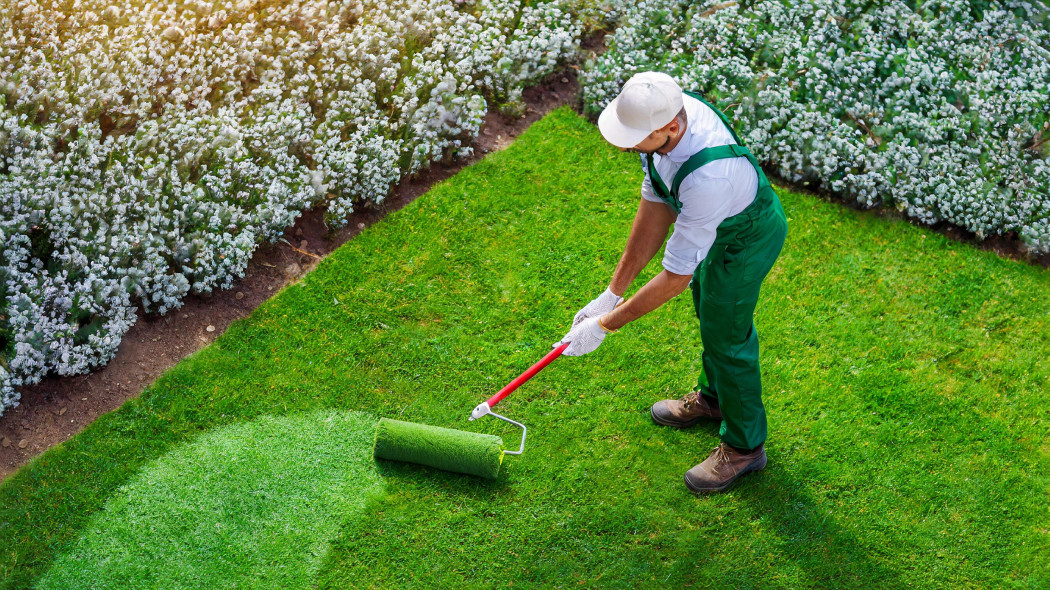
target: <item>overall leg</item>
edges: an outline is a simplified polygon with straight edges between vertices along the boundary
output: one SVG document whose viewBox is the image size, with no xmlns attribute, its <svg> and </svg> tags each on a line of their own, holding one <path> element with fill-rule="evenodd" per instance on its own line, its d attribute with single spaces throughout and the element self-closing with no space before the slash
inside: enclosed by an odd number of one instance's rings
<svg viewBox="0 0 1050 590">
<path fill-rule="evenodd" d="M 766 436 L 766 419 L 762 398 L 758 334 L 753 321 L 762 283 L 782 249 L 786 232 L 786 223 L 778 200 L 774 197 L 771 206 L 737 229 L 731 237 L 712 249 L 700 270 L 699 290 L 694 287 L 694 304 L 701 327 L 703 370 L 698 380 L 698 387 L 703 394 L 716 397 L 724 419 L 719 433 L 724 442 L 739 449 L 753 449 L 764 443 Z"/>
<path fill-rule="evenodd" d="M 753 313 L 757 304 L 760 281 L 744 281 L 737 273 L 745 264 L 725 260 L 726 255 L 724 251 L 715 253 L 715 257 L 708 266 L 700 291 L 698 315 L 701 325 L 701 337 L 703 345 L 703 372 L 699 380 L 702 393 L 717 396 L 723 419 L 719 436 L 726 443 L 739 449 L 752 449 L 762 444 L 766 437 L 766 419 L 761 397 L 761 385 L 758 336 L 753 323 Z"/>
<path fill-rule="evenodd" d="M 767 435 L 766 418 L 762 397 L 758 336 L 753 320 L 762 282 L 781 251 L 786 233 L 786 221 L 775 195 L 772 205 L 743 224 L 737 224 L 732 235 L 723 235 L 709 254 L 702 268 L 698 289 L 694 282 L 694 303 L 700 323 L 703 346 L 703 371 L 698 381 L 700 392 L 717 397 L 723 420 L 720 430 L 722 443 L 704 462 L 690 470 L 685 477 L 687 486 L 695 492 L 720 491 L 747 472 L 764 468 L 766 463 L 763 445 Z"/>
</svg>

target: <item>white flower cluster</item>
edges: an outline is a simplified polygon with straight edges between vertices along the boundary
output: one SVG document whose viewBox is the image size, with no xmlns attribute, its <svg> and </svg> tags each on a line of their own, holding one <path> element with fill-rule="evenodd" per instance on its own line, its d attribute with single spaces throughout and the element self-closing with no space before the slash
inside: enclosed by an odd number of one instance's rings
<svg viewBox="0 0 1050 590">
<path fill-rule="evenodd" d="M 583 24 L 569 10 L 583 2 L 524 3 L 514 0 L 187 0 L 122 4 L 106 0 L 11 0 L 0 4 L 0 363 L 0 412 L 17 402 L 17 387 L 37 382 L 44 374 L 71 375 L 108 361 L 134 320 L 136 307 L 159 314 L 178 307 L 186 294 L 228 287 L 242 274 L 258 243 L 276 239 L 306 208 L 325 207 L 329 224 L 344 224 L 355 204 L 381 201 L 398 179 L 438 160 L 467 155 L 490 102 L 515 106 L 522 88 L 575 57 Z"/>
<path fill-rule="evenodd" d="M 620 26 L 607 40 L 610 49 L 589 64 L 584 77 L 584 103 L 590 114 L 597 114 L 634 72 L 650 69 L 662 70 L 677 78 L 685 88 L 698 90 L 726 111 L 756 156 L 788 180 L 810 182 L 868 205 L 889 204 L 924 222 L 947 221 L 983 237 L 1015 233 L 1035 252 L 1050 252 L 1050 21 L 1045 4 L 1014 1 L 929 0 L 924 2 L 839 0 L 764 0 L 742 7 L 732 2 L 683 3 L 676 0 L 649 0 L 629 3 Z"/>
</svg>

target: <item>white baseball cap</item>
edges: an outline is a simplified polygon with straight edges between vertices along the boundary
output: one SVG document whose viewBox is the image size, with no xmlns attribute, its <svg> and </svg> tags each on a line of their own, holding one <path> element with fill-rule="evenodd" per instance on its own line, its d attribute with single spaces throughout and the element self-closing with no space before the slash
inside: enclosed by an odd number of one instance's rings
<svg viewBox="0 0 1050 590">
<path fill-rule="evenodd" d="M 599 116 L 598 125 L 603 137 L 614 146 L 622 148 L 631 148 L 639 144 L 650 134 L 671 122 L 683 107 L 682 89 L 668 74 L 656 72 L 643 72 L 634 75 L 626 82 L 618 96 L 609 103 Z"/>
</svg>

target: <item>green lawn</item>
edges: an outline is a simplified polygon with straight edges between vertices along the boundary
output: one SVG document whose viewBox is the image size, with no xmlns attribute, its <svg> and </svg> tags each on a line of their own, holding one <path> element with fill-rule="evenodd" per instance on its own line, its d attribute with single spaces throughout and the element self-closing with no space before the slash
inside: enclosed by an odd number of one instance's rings
<svg viewBox="0 0 1050 590">
<path fill-rule="evenodd" d="M 924 230 L 781 190 L 790 228 L 784 253 L 768 279 L 757 314 L 770 426 L 769 467 L 721 495 L 697 498 L 686 491 L 681 475 L 717 445 L 716 424 L 680 431 L 651 424 L 649 404 L 688 391 L 700 366 L 699 334 L 688 293 L 611 337 L 591 356 L 560 359 L 501 404 L 502 413 L 530 426 L 525 455 L 507 458 L 499 480 L 490 481 L 402 464 L 361 462 L 368 444 L 348 445 L 346 474 L 368 480 L 339 487 L 329 455 L 318 464 L 300 452 L 307 437 L 274 438 L 260 464 L 288 465 L 289 486 L 267 484 L 275 504 L 258 501 L 250 480 L 228 485 L 220 522 L 254 531 L 252 518 L 299 500 L 314 480 L 353 497 L 335 501 L 326 530 L 317 530 L 317 510 L 282 515 L 284 528 L 328 543 L 322 556 L 305 541 L 299 559 L 316 561 L 310 583 L 320 588 L 510 586 L 785 588 L 1050 587 L 1050 273 L 959 244 Z M 334 411 L 492 433 L 516 443 L 518 432 L 494 419 L 467 422 L 469 410 L 542 356 L 564 334 L 576 310 L 604 289 L 622 249 L 638 199 L 638 159 L 605 145 L 595 128 L 564 108 L 543 119 L 506 150 L 492 155 L 365 231 L 206 348 L 172 369 L 137 398 L 19 471 L 0 486 L 0 565 L 5 587 L 63 587 L 40 581 L 74 579 L 63 573 L 113 522 L 114 510 L 140 494 L 159 506 L 157 519 L 186 518 L 180 487 L 149 493 L 153 474 L 241 424 Z M 159 550 L 139 554 L 167 578 L 142 573 L 139 586 L 200 581 L 199 563 Z M 278 567 L 297 553 L 246 532 L 228 552 L 266 551 Z M 213 456 L 188 472 L 203 478 L 225 467 Z M 243 587 L 277 587 L 247 572 Z M 152 545 L 179 545 L 179 539 L 155 533 Z M 659 271 L 659 257 L 639 280 Z"/>
<path fill-rule="evenodd" d="M 228 588 L 235 587 L 308 588 L 339 529 L 360 514 L 369 498 L 383 490 L 371 453 L 376 421 L 361 413 L 324 411 L 240 422 L 207 432 L 192 443 L 176 446 L 169 453 L 146 466 L 99 510 L 74 547 L 53 566 L 38 585 L 45 588 Z"/>
</svg>

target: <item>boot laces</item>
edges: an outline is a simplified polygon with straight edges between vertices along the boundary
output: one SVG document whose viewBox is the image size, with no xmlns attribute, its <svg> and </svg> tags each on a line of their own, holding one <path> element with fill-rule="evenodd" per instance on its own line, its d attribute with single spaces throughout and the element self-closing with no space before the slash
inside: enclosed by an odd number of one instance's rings
<svg viewBox="0 0 1050 590">
<path fill-rule="evenodd" d="M 727 452 L 727 446 L 723 443 L 717 446 L 712 452 L 714 453 L 716 461 L 713 467 L 713 471 L 717 473 L 722 467 L 731 465 L 731 461 Z"/>
<path fill-rule="evenodd" d="M 690 410 L 701 403 L 699 398 L 701 394 L 698 391 L 687 394 L 680 400 L 685 410 Z"/>
</svg>

